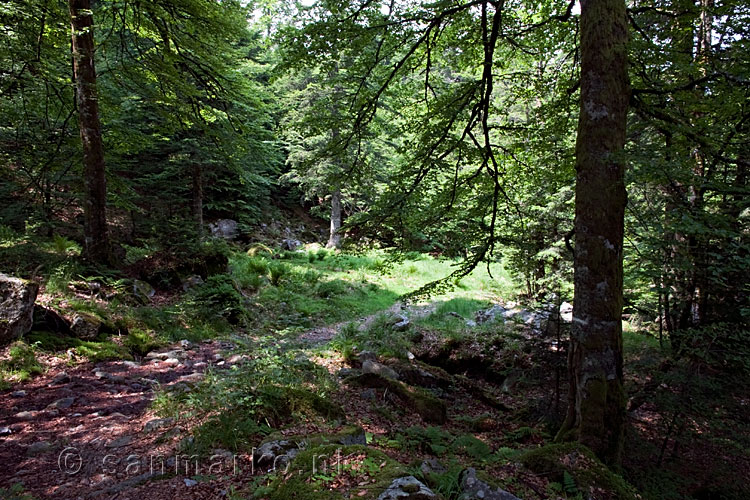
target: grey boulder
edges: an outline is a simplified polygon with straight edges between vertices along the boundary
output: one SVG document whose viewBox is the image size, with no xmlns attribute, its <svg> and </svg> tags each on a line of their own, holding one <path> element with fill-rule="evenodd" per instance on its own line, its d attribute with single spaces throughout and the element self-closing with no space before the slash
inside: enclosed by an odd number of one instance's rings
<svg viewBox="0 0 750 500">
<path fill-rule="evenodd" d="M 33 325 L 33 310 L 39 287 L 36 283 L 13 277 L 0 273 L 0 345 L 8 343 L 30 331 Z"/>
</svg>

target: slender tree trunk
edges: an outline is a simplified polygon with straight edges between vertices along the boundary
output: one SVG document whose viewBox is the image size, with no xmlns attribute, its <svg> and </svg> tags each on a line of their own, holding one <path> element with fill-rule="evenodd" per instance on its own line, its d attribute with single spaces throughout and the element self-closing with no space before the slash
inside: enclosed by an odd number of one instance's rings
<svg viewBox="0 0 750 500">
<path fill-rule="evenodd" d="M 83 150 L 84 182 L 84 222 L 85 252 L 88 258 L 98 262 L 107 262 L 109 258 L 109 242 L 106 215 L 106 182 L 104 154 L 99 117 L 94 59 L 93 17 L 90 0 L 69 0 L 72 31 L 73 68 L 76 87 L 76 101 L 78 112 L 78 118 Z"/>
<path fill-rule="evenodd" d="M 576 166 L 574 308 L 568 364 L 570 380 L 569 407 L 565 422 L 558 436 L 558 440 L 576 439 L 589 447 L 606 463 L 613 464 L 620 461 L 623 440 L 625 405 L 622 366 L 622 273 L 624 218 L 626 195 L 624 180 L 625 164 L 622 155 L 625 139 L 629 94 L 626 45 L 628 34 L 624 0 L 583 0 L 581 10 L 581 106 L 576 147 Z"/>
<path fill-rule="evenodd" d="M 193 216 L 199 236 L 203 235 L 204 222 L 203 219 L 203 197 L 202 174 L 202 170 L 199 163 L 195 162 L 192 166 L 192 210 Z"/>
<path fill-rule="evenodd" d="M 339 189 L 333 191 L 331 198 L 331 209 L 330 232 L 329 239 L 326 248 L 337 248 L 340 246 L 341 240 L 340 230 L 342 223 L 341 193 Z"/>
</svg>

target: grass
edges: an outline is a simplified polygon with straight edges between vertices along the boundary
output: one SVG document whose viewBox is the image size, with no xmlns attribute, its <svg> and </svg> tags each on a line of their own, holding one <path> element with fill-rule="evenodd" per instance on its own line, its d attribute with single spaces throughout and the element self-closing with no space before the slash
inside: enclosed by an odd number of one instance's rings
<svg viewBox="0 0 750 500">
<path fill-rule="evenodd" d="M 27 381 L 35 375 L 43 372 L 44 370 L 37 360 L 34 348 L 30 346 L 22 341 L 16 341 L 10 347 L 8 353 L 9 358 L 0 362 L 0 389 L 5 389 L 11 386 L 12 383 Z"/>
<path fill-rule="evenodd" d="M 384 251 L 372 251 L 361 254 L 336 253 L 322 249 L 314 249 L 306 252 L 288 252 L 274 256 L 264 252 L 235 253 L 230 258 L 230 276 L 244 295 L 253 298 L 250 323 L 267 332 L 294 331 L 320 325 L 356 319 L 387 309 L 403 295 L 429 283 L 446 277 L 453 271 L 455 262 L 419 254 L 410 254 L 406 260 L 397 261 Z M 496 296 L 509 296 L 514 288 L 509 275 L 499 263 L 491 266 L 492 278 L 485 268 L 477 269 L 462 280 L 452 290 L 430 298 L 436 300 L 454 301 L 449 306 L 464 314 L 471 314 Z M 465 299 L 464 306 L 459 299 Z"/>
</svg>

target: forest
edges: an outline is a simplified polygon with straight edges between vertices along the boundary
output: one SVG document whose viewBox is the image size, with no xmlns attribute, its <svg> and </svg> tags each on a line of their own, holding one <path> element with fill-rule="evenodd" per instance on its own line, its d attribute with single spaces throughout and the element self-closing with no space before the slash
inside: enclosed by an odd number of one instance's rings
<svg viewBox="0 0 750 500">
<path fill-rule="evenodd" d="M 453 500 L 745 500 L 750 493 L 750 4 L 732 0 L 2 0 L 0 15 L 0 500 L 70 499 Z"/>
</svg>

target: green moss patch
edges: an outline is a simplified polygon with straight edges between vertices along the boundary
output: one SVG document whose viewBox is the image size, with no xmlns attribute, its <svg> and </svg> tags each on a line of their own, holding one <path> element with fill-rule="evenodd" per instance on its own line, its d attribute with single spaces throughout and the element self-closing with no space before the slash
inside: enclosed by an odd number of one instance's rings
<svg viewBox="0 0 750 500">
<path fill-rule="evenodd" d="M 597 459 L 592 451 L 579 443 L 566 443 L 549 445 L 529 451 L 520 456 L 520 462 L 535 473 L 547 476 L 551 480 L 566 485 L 566 490 L 575 488 L 583 493 L 584 497 L 605 500 L 626 500 L 639 498 L 636 490 L 618 475 L 613 472 Z"/>
<path fill-rule="evenodd" d="M 300 452 L 285 471 L 280 471 L 268 486 L 256 491 L 256 498 L 267 498 L 271 500 L 319 500 L 349 498 L 375 499 L 391 484 L 394 479 L 407 474 L 402 466 L 381 452 L 361 445 L 348 446 L 332 445 L 314 446 Z"/>
</svg>

